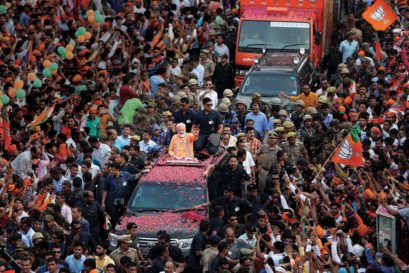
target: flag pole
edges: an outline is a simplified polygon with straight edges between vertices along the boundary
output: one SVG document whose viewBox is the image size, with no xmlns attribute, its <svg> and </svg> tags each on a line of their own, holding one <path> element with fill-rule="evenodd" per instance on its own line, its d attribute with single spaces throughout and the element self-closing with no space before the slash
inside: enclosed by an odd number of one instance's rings
<svg viewBox="0 0 409 273">
<path fill-rule="evenodd" d="M 348 137 L 351 132 L 349 132 L 342 140 L 340 143 L 331 154 L 326 160 L 322 166 L 321 166 L 319 171 L 315 177 L 314 177 L 313 181 L 317 179 L 322 172 L 323 172 L 324 166 L 326 166 L 332 157 L 337 151 Z"/>
</svg>

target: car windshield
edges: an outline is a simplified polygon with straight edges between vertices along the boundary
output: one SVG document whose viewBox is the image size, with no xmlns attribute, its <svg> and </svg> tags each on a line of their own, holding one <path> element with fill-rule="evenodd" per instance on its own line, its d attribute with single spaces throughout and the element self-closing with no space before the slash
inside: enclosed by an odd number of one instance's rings
<svg viewBox="0 0 409 273">
<path fill-rule="evenodd" d="M 261 54 L 263 48 L 274 49 L 278 49 L 297 50 L 302 47 L 308 52 L 310 48 L 310 27 L 308 23 L 284 22 L 256 21 L 244 20 L 241 25 L 239 44 L 239 51 L 250 52 L 260 52 Z"/>
<path fill-rule="evenodd" d="M 261 73 L 249 73 L 242 85 L 241 92 L 244 95 L 251 95 L 255 92 L 259 92 L 263 97 L 270 97 L 277 96 L 281 91 L 288 95 L 297 95 L 299 91 L 296 76 L 293 74 L 262 73 Z"/>
<path fill-rule="evenodd" d="M 139 185 L 136 190 L 136 193 L 130 201 L 129 208 L 132 211 L 137 212 L 142 210 L 146 211 L 153 210 L 176 210 L 190 208 L 196 205 L 206 202 L 206 194 L 205 187 L 199 185 L 185 184 L 168 182 L 164 183 L 144 183 Z"/>
</svg>

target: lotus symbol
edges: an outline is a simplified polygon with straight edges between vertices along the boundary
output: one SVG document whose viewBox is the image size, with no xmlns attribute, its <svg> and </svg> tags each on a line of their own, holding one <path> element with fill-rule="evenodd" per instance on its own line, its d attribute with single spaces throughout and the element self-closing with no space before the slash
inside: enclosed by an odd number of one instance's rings
<svg viewBox="0 0 409 273">
<path fill-rule="evenodd" d="M 348 141 L 344 141 L 341 147 L 340 148 L 339 153 L 339 157 L 344 160 L 346 160 L 352 157 L 352 147 L 350 145 Z"/>
<path fill-rule="evenodd" d="M 390 21 L 384 19 L 385 15 L 385 12 L 382 6 L 379 6 L 375 11 L 370 14 L 370 17 L 375 20 L 378 21 L 383 21 L 384 24 L 386 24 Z"/>
</svg>

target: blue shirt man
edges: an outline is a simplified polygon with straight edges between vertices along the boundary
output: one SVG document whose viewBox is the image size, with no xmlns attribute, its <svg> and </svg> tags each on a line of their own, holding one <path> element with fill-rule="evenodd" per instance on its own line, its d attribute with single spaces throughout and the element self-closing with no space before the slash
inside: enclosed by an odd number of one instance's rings
<svg viewBox="0 0 409 273">
<path fill-rule="evenodd" d="M 349 32 L 348 31 L 346 40 L 345 40 L 340 43 L 339 50 L 341 52 L 342 56 L 342 62 L 346 64 L 347 58 L 352 57 L 355 52 L 359 49 L 359 43 L 355 40 L 353 40 L 353 36 L 354 34 L 353 32 Z"/>
<path fill-rule="evenodd" d="M 156 94 L 158 87 L 159 84 L 164 83 L 165 83 L 165 81 L 162 76 L 158 75 L 155 75 L 149 78 L 149 82 L 151 87 L 152 96 L 154 96 Z"/>
<path fill-rule="evenodd" d="M 86 258 L 83 254 L 84 250 L 83 245 L 79 242 L 78 242 L 74 244 L 73 251 L 75 253 L 66 257 L 65 261 L 68 265 L 70 273 L 81 273 L 83 269 L 83 264 Z"/>
<path fill-rule="evenodd" d="M 254 126 L 253 126 L 256 132 L 262 137 L 264 136 L 264 132 L 268 131 L 269 129 L 269 124 L 265 114 L 261 112 L 260 111 L 260 107 L 259 103 L 255 102 L 254 101 L 251 105 L 252 112 L 248 113 L 245 118 L 245 122 L 250 119 L 254 121 Z"/>
</svg>

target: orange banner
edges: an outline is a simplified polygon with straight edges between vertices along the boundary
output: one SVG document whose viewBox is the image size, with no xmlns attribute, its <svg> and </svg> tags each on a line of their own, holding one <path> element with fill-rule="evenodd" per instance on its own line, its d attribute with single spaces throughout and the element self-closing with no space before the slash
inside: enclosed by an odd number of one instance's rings
<svg viewBox="0 0 409 273">
<path fill-rule="evenodd" d="M 383 31 L 387 29 L 397 18 L 397 16 L 393 10 L 388 3 L 387 3 L 383 0 L 378 0 L 362 14 L 363 18 L 370 24 L 371 24 L 374 29 L 378 31 Z"/>
</svg>

